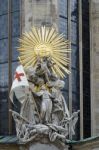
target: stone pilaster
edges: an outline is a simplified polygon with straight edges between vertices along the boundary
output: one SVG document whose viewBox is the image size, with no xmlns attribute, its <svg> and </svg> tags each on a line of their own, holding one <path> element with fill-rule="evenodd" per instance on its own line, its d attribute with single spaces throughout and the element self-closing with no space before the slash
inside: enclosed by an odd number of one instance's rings
<svg viewBox="0 0 99 150">
<path fill-rule="evenodd" d="M 90 53 L 91 55 L 90 54 L 91 60 L 90 58 L 91 66 L 90 64 L 91 74 L 91 118 L 92 132 L 92 136 L 94 136 L 99 135 L 99 0 L 91 0 L 91 8 L 90 21 L 91 41 Z"/>
</svg>

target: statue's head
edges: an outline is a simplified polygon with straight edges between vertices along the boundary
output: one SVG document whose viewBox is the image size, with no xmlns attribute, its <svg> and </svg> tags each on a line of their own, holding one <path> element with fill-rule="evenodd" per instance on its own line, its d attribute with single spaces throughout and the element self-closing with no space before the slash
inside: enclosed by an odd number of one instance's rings
<svg viewBox="0 0 99 150">
<path fill-rule="evenodd" d="M 59 88 L 60 89 L 61 89 L 65 86 L 65 82 L 59 79 L 58 79 L 55 84 L 55 86 Z"/>
<path fill-rule="evenodd" d="M 30 77 L 35 75 L 35 68 L 34 68 L 30 66 L 30 68 L 29 66 L 26 70 L 26 74 Z"/>
</svg>

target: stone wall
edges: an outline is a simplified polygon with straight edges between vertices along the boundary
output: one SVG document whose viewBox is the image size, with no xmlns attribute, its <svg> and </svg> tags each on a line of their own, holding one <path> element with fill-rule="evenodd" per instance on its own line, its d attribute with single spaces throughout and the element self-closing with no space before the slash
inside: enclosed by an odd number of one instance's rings
<svg viewBox="0 0 99 150">
<path fill-rule="evenodd" d="M 21 9 L 21 26 L 22 32 L 30 30 L 33 25 L 39 26 L 47 24 L 45 25 L 47 26 L 51 26 L 52 24 L 56 27 L 57 27 L 58 15 L 58 1 L 56 0 L 52 1 L 54 0 L 22 0 Z"/>
<path fill-rule="evenodd" d="M 91 45 L 90 50 L 91 56 L 90 54 L 91 58 L 90 60 L 91 64 L 91 120 L 92 132 L 92 136 L 94 136 L 99 135 L 99 0 L 91 0 L 90 3 L 91 8 L 90 11 L 91 12 L 90 15 L 90 22 L 91 43 L 90 41 Z"/>
</svg>

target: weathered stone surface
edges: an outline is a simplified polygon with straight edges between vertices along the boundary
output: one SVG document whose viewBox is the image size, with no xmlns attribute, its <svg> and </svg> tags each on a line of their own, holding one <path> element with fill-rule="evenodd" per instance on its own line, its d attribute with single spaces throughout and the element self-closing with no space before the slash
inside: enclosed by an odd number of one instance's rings
<svg viewBox="0 0 99 150">
<path fill-rule="evenodd" d="M 45 25 L 47 26 L 52 26 L 50 25 L 54 24 L 52 25 L 56 27 L 57 30 L 58 20 L 58 1 L 56 0 L 52 1 L 54 0 L 38 0 L 40 1 L 32 0 L 22 0 L 22 5 L 21 10 L 22 8 L 21 13 L 22 11 L 21 24 L 22 32 L 27 31 L 29 31 L 33 25 L 39 26 L 47 24 Z"/>
<path fill-rule="evenodd" d="M 69 146 L 65 144 L 62 142 L 61 142 L 58 140 L 54 142 L 50 142 L 48 138 L 42 138 L 44 137 L 40 138 L 39 138 L 32 141 L 31 142 L 24 145 L 25 144 L 20 145 L 22 144 L 19 145 L 20 150 L 68 150 L 68 148 Z"/>
<path fill-rule="evenodd" d="M 91 110 L 91 116 L 92 118 L 91 117 L 92 123 L 92 135 L 96 136 L 97 135 L 99 134 L 98 125 L 99 127 L 99 116 L 98 118 L 99 114 L 99 1 L 97 0 L 91 0 L 91 25 L 90 23 L 91 27 L 91 51 L 90 49 L 91 57 L 91 107 L 92 105 Z"/>
<path fill-rule="evenodd" d="M 35 143 L 36 144 L 32 144 L 29 148 L 29 150 L 67 150 L 67 148 L 62 146 L 59 147 L 53 144 L 49 144 L 51 143 L 47 144 Z"/>
</svg>

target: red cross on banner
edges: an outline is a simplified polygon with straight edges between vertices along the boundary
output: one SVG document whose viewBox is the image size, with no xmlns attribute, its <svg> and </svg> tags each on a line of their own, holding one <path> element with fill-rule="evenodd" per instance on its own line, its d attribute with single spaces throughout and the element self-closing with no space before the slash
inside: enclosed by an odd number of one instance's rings
<svg viewBox="0 0 99 150">
<path fill-rule="evenodd" d="M 21 81 L 21 76 L 24 76 L 24 73 L 20 73 L 16 72 L 15 75 L 15 77 L 13 77 L 19 81 Z"/>
</svg>

